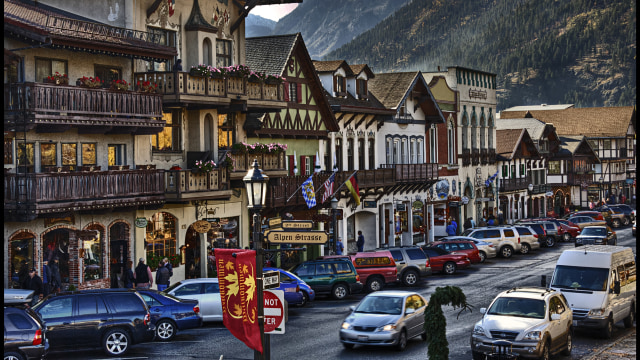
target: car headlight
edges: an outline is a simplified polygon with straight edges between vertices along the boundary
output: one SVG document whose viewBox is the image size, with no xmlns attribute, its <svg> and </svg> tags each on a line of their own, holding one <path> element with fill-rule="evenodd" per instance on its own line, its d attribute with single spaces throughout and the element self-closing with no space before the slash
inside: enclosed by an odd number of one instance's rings
<svg viewBox="0 0 640 360">
<path fill-rule="evenodd" d="M 385 331 L 391 331 L 396 329 L 398 327 L 394 324 L 388 324 L 377 328 L 376 331 L 376 332 Z"/>
<path fill-rule="evenodd" d="M 485 333 L 483 327 L 480 325 L 475 325 L 473 331 L 473 335 L 485 335 Z"/>
<path fill-rule="evenodd" d="M 349 323 L 347 322 L 343 322 L 342 327 L 341 325 L 342 329 L 348 330 L 350 330 L 354 327 Z"/>
<path fill-rule="evenodd" d="M 588 314 L 588 316 L 603 316 L 605 313 L 605 309 L 591 309 Z"/>
<path fill-rule="evenodd" d="M 523 339 L 526 340 L 540 340 L 541 336 L 541 331 L 532 331 L 526 333 Z"/>
</svg>

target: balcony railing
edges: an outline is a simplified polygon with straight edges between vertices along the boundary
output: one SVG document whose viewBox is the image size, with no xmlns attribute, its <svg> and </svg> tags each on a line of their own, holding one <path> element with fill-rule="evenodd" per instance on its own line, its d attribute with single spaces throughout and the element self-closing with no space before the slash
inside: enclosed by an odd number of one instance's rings
<svg viewBox="0 0 640 360">
<path fill-rule="evenodd" d="M 575 171 L 567 174 L 567 185 L 575 185 L 577 186 L 585 184 L 585 185 L 589 185 L 594 183 L 594 171 Z"/>
<path fill-rule="evenodd" d="M 545 193 L 549 191 L 551 191 L 551 186 L 547 184 L 534 184 L 533 187 L 532 194 L 538 194 Z"/>
<path fill-rule="evenodd" d="M 276 109 L 286 107 L 284 100 L 284 84 L 253 83 L 242 77 L 208 78 L 191 75 L 187 72 L 145 72 L 134 74 L 135 82 L 149 81 L 158 85 L 158 92 L 162 94 L 165 101 L 183 101 L 225 105 L 231 100 L 249 100 L 251 105 Z"/>
<path fill-rule="evenodd" d="M 438 178 L 438 164 L 434 163 L 427 163 L 423 164 L 382 164 L 379 166 L 383 169 L 395 169 L 395 181 L 398 183 L 409 183 L 430 180 Z"/>
<path fill-rule="evenodd" d="M 145 205 L 162 205 L 165 200 L 164 170 L 153 170 L 86 171 L 76 172 L 13 174 L 5 174 L 4 179 L 5 188 L 4 195 L 5 214 L 16 221 L 30 221 L 40 215 L 52 214 L 62 212 L 118 208 Z M 17 218 L 20 214 L 25 217 Z"/>
<path fill-rule="evenodd" d="M 286 172 L 286 152 L 282 152 L 277 154 L 265 154 L 261 153 L 255 154 L 229 152 L 230 155 L 233 162 L 233 168 L 230 175 L 232 179 L 243 178 L 246 174 L 246 173 L 253 163 L 253 159 L 257 159 L 261 170 L 270 172 L 268 176 L 277 175 L 277 172 Z"/>
<path fill-rule="evenodd" d="M 471 165 L 471 153 L 470 149 L 462 149 L 462 153 L 460 157 L 461 157 L 463 166 L 467 166 Z"/>
<path fill-rule="evenodd" d="M 166 196 L 167 200 L 195 200 L 229 198 L 231 194 L 227 168 L 217 168 L 209 172 L 194 172 L 191 170 L 169 170 L 165 172 Z"/>
<path fill-rule="evenodd" d="M 529 184 L 533 182 L 530 176 L 527 176 L 522 178 L 506 179 L 500 179 L 500 183 L 499 190 L 500 192 L 511 191 L 515 191 L 527 189 Z"/>
<path fill-rule="evenodd" d="M 21 131 L 23 123 L 28 131 L 38 126 L 51 130 L 59 129 L 64 130 L 70 126 L 79 127 L 91 127 L 93 133 L 105 133 L 109 132 L 143 134 L 154 134 L 160 132 L 164 127 L 166 122 L 162 120 L 162 99 L 160 95 L 140 92 L 129 92 L 113 91 L 105 89 L 93 89 L 76 86 L 70 86 L 40 83 L 19 83 L 15 84 L 5 84 L 5 96 L 4 100 L 5 118 L 5 127 L 9 126 Z"/>
</svg>

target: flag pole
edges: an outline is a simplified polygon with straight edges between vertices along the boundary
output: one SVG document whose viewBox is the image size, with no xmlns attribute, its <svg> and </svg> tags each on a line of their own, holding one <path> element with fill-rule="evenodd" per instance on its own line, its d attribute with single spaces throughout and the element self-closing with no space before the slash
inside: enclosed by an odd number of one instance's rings
<svg viewBox="0 0 640 360">
<path fill-rule="evenodd" d="M 287 202 L 302 188 L 302 184 L 303 184 L 305 183 L 303 182 L 304 183 L 300 184 L 294 193 L 292 193 L 292 195 L 285 201 Z M 314 194 L 317 189 L 318 188 L 314 189 Z M 314 174 L 309 175 L 311 176 L 314 176 L 315 172 Z"/>
<path fill-rule="evenodd" d="M 330 197 L 332 196 L 340 190 L 346 183 L 348 181 L 359 171 L 357 170 L 350 175 L 350 176 L 332 193 Z"/>
</svg>

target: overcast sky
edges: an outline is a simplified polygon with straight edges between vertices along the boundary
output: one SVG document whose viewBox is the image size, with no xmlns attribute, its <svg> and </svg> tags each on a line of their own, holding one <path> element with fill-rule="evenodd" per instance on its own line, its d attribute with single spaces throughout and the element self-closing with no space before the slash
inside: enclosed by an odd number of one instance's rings
<svg viewBox="0 0 640 360">
<path fill-rule="evenodd" d="M 296 8 L 300 4 L 297 3 L 293 4 L 268 5 L 257 6 L 251 10 L 251 14 L 257 15 L 271 20 L 278 21 L 282 17 L 286 15 Z"/>
</svg>

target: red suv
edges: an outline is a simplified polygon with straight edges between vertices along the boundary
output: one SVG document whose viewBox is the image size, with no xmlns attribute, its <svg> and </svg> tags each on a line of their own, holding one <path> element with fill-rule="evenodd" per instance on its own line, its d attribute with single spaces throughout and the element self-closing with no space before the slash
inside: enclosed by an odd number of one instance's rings
<svg viewBox="0 0 640 360">
<path fill-rule="evenodd" d="M 479 250 L 473 242 L 464 240 L 451 240 L 449 241 L 437 241 L 429 245 L 432 247 L 437 247 L 447 251 L 451 253 L 458 254 L 465 254 L 469 259 L 471 263 L 478 263 L 483 262 L 479 254 Z"/>
<path fill-rule="evenodd" d="M 321 258 L 349 258 L 352 262 L 361 281 L 369 291 L 377 291 L 382 289 L 386 283 L 392 283 L 397 281 L 397 269 L 396 264 L 390 251 L 386 250 L 379 250 L 372 252 L 360 252 L 350 255 L 337 255 L 325 256 Z"/>
</svg>

